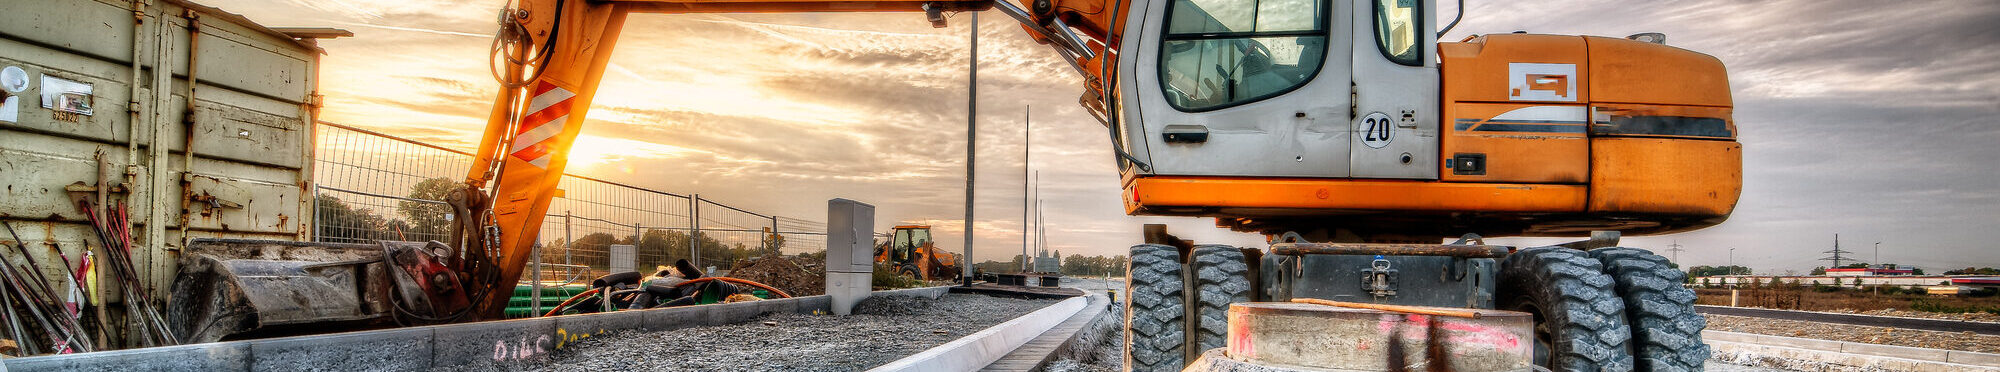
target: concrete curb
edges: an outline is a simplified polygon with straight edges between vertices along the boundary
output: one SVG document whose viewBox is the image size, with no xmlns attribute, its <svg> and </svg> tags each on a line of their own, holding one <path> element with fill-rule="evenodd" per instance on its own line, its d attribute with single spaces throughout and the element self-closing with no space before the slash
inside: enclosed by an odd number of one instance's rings
<svg viewBox="0 0 2000 372">
<path fill-rule="evenodd" d="M 874 291 L 871 295 L 908 295 L 922 297 L 930 299 L 936 299 L 949 292 L 950 288 L 957 287 L 954 285 L 946 285 L 944 286 L 939 286 L 916 288 Z"/>
<path fill-rule="evenodd" d="M 2000 371 L 2000 354 L 1847 342 L 1709 330 L 1701 332 L 1704 340 L 1711 346 L 1715 358 L 1735 363 L 1779 367 L 1812 366 L 1816 369 L 1834 371 L 1844 370 L 1941 371 Z"/>
<path fill-rule="evenodd" d="M 1067 319 L 981 369 L 983 371 L 1040 371 L 1057 358 L 1058 354 L 1066 353 L 1075 343 L 1080 342 L 1086 332 L 1090 331 L 1092 324 L 1111 314 L 1108 310 L 1110 302 L 1107 296 L 1099 294 L 1082 296 L 1090 301 L 1081 309 Z"/>
<path fill-rule="evenodd" d="M 339 370 L 419 370 L 452 366 L 502 367 L 537 358 L 580 340 L 613 331 L 634 330 L 655 331 L 745 322 L 768 313 L 826 313 L 831 300 L 822 295 L 770 300 L 657 309 L 402 328 L 253 340 L 5 359 L 4 369 L 138 372 L 145 371 L 259 371 L 316 369 Z M 908 294 L 935 298 L 948 290 L 948 286 L 876 292 L 883 294 Z"/>
<path fill-rule="evenodd" d="M 2000 335 L 2000 323 L 1891 316 L 1827 312 L 1704 305 L 1695 305 L 1695 311 L 1705 314 L 1765 318 L 1895 328 L 1948 332 L 1969 332 L 1988 335 Z"/>
<path fill-rule="evenodd" d="M 6 359 L 2 365 L 7 370 L 49 370 L 134 372 L 155 371 L 262 371 L 318 369 L 329 370 L 425 370 L 438 367 L 463 366 L 498 368 L 536 359 L 583 339 L 615 331 L 633 330 L 660 331 L 702 326 L 740 323 L 771 313 L 828 313 L 831 298 L 820 295 L 748 302 L 455 324 L 252 340 Z M 879 295 L 910 295 L 935 299 L 948 291 L 951 285 L 873 292 Z"/>
<path fill-rule="evenodd" d="M 868 370 L 873 372 L 908 371 L 969 371 L 979 369 L 993 362 L 1066 320 L 1085 307 L 1089 299 L 1076 296 L 1006 322 L 893 362 Z"/>
</svg>

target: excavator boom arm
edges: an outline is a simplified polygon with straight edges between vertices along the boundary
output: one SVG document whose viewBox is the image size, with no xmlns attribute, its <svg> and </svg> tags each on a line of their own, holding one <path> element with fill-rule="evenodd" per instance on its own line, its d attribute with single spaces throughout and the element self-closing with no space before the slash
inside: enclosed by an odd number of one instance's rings
<svg viewBox="0 0 2000 372">
<path fill-rule="evenodd" d="M 464 188 L 452 198 L 458 208 L 452 244 L 459 250 L 452 255 L 462 278 L 477 293 L 505 292 L 522 274 L 565 167 L 570 149 L 581 130 L 627 16 L 633 13 L 923 12 L 936 27 L 942 27 L 944 13 L 998 8 L 1023 23 L 1023 28 L 1040 42 L 1051 45 L 1083 75 L 1089 89 L 1101 89 L 1100 66 L 1112 57 L 1105 45 L 1116 45 L 1116 17 L 1105 8 L 1117 8 L 1124 0 L 1090 0 L 1036 1 L 1033 13 L 1001 0 L 952 1 L 844 0 L 525 0 L 498 15 L 501 30 L 494 43 L 494 75 L 502 84 Z M 503 296 L 479 296 L 473 299 L 471 313 L 487 319 L 500 315 L 508 299 Z M 480 190 L 490 183 L 491 192 Z"/>
</svg>

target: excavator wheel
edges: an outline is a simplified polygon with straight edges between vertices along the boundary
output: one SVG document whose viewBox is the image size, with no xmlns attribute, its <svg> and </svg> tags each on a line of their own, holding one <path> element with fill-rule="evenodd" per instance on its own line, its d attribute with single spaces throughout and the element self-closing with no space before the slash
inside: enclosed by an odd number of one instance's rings
<svg viewBox="0 0 2000 372">
<path fill-rule="evenodd" d="M 1604 266 L 1583 251 L 1560 247 L 1539 247 L 1520 250 L 1502 260 L 1498 281 L 1496 305 L 1500 309 L 1533 313 L 1535 320 L 1535 363 L 1556 371 L 1629 371 L 1633 369 L 1633 360 L 1628 342 L 1631 334 L 1625 315 L 1624 300 L 1618 296 L 1612 276 L 1605 274 Z"/>
<path fill-rule="evenodd" d="M 1185 363 L 1184 344 L 1186 340 L 1182 269 L 1178 248 L 1153 243 L 1131 247 L 1128 264 L 1124 319 L 1124 371 L 1180 371 Z"/>
<path fill-rule="evenodd" d="M 922 281 L 927 279 L 913 266 L 904 266 L 897 271 L 899 275 L 905 276 L 915 280 Z"/>
<path fill-rule="evenodd" d="M 1638 371 L 1702 371 L 1711 351 L 1699 335 L 1706 324 L 1705 318 L 1694 311 L 1695 293 L 1681 285 L 1685 279 L 1684 273 L 1671 267 L 1667 259 L 1645 250 L 1632 248 L 1607 248 L 1591 250 L 1589 254 L 1604 264 L 1604 272 L 1613 278 L 1616 290 L 1623 299 L 1631 331 L 1635 366 Z"/>
<path fill-rule="evenodd" d="M 1195 349 L 1184 351 L 1193 353 L 1197 356 L 1207 350 L 1226 346 L 1228 325 L 1227 312 L 1231 303 L 1250 302 L 1251 288 L 1248 277 L 1249 268 L 1240 249 L 1224 245 L 1199 245 L 1194 248 L 1188 269 L 1193 272 L 1194 289 L 1190 320 Z"/>
</svg>

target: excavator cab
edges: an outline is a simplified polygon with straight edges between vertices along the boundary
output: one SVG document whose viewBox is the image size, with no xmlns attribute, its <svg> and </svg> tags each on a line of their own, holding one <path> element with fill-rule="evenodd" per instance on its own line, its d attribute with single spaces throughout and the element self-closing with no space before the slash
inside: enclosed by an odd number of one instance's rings
<svg viewBox="0 0 2000 372">
<path fill-rule="evenodd" d="M 1667 45 L 1658 33 L 1623 38 L 1519 33 L 1475 36 L 1440 44 L 1433 0 L 1177 0 L 1132 2 L 1118 49 L 1114 92 L 1101 101 L 1121 170 L 1122 200 L 1128 214 L 1216 218 L 1218 226 L 1267 235 L 1271 244 L 1265 248 L 1195 245 L 1160 232 L 1128 251 L 1126 360 L 1128 370 L 1169 370 L 1252 354 L 1294 356 L 1241 331 L 1261 314 L 1244 303 L 1310 301 L 1434 308 L 1494 309 L 1532 315 L 1534 329 L 1521 358 L 1555 371 L 1626 370 L 1636 363 L 1661 369 L 1699 370 L 1708 353 L 1699 343 L 1700 318 L 1691 311 L 1692 292 L 1677 285 L 1683 275 L 1663 258 L 1641 249 L 1615 247 L 1620 236 L 1689 231 L 1719 224 L 1730 216 L 1741 190 L 1741 156 L 1726 71 L 1715 57 Z M 1544 247 L 1506 247 L 1484 244 L 1484 236 L 1587 236 L 1589 240 Z M 1330 362 L 1303 366 L 1338 369 L 1383 369 Z M 1486 369 L 1430 365 L 1433 369 L 1518 370 L 1528 366 Z M 1295 324 L 1340 324 L 1321 317 Z"/>
<path fill-rule="evenodd" d="M 1722 222 L 1732 210 L 1740 190 L 1740 145 L 1735 141 L 1726 73 L 1716 58 L 1662 44 L 1663 39 L 1513 34 L 1474 36 L 1460 42 L 1439 43 L 1433 1 L 1189 0 L 1133 2 L 1118 53 L 1117 92 L 1110 123 L 1123 172 L 1124 203 L 1129 214 L 1213 217 L 1225 228 L 1269 234 L 1299 232 L 1312 239 L 1354 235 L 1364 240 L 1417 241 L 1474 232 L 1486 236 L 1581 236 L 1600 230 L 1652 234 L 1693 230 Z"/>
<path fill-rule="evenodd" d="M 901 225 L 893 228 L 888 240 L 881 243 L 876 249 L 875 262 L 894 273 L 922 280 L 933 280 L 955 278 L 960 274 L 955 255 L 938 249 L 927 225 Z"/>
</svg>

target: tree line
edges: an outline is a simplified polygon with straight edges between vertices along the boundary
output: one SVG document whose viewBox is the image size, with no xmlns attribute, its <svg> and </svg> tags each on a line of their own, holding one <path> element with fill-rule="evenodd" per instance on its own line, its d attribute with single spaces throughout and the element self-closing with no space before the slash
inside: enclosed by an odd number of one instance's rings
<svg viewBox="0 0 2000 372">
<path fill-rule="evenodd" d="M 1071 276 L 1102 276 L 1108 274 L 1112 276 L 1124 276 L 1127 260 L 1125 255 L 1103 256 L 1085 256 L 1078 254 L 1073 254 L 1059 259 L 1059 269 L 1061 274 Z M 1016 255 L 1009 261 L 1001 261 L 989 260 L 975 264 L 975 270 L 991 273 L 1020 273 L 1028 256 Z"/>
</svg>

